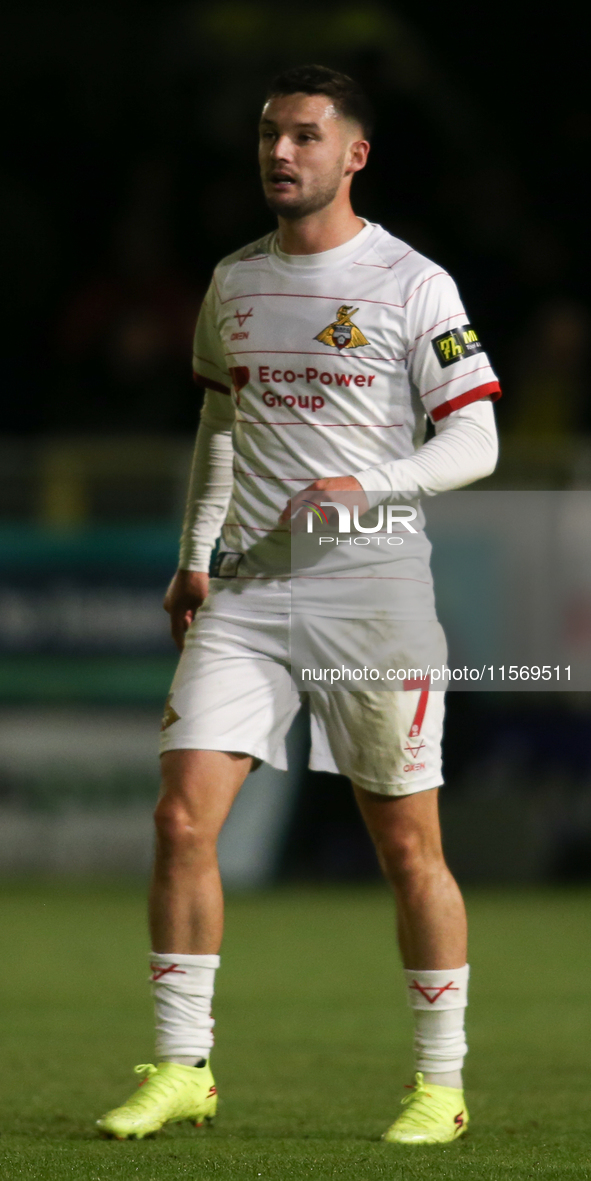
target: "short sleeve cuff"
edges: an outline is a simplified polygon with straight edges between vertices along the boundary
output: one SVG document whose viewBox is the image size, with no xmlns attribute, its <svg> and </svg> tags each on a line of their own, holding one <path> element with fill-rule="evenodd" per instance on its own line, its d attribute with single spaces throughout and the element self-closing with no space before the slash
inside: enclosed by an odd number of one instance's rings
<svg viewBox="0 0 591 1181">
<path fill-rule="evenodd" d="M 193 380 L 198 387 L 206 388 L 225 395 L 230 395 L 230 388 L 222 383 L 210 377 L 193 369 Z"/>
<path fill-rule="evenodd" d="M 448 416 L 454 411 L 483 398 L 490 398 L 494 402 L 501 397 L 502 392 L 498 381 L 492 381 L 475 387 L 441 403 L 430 411 L 430 416 L 433 422 L 437 422 Z"/>
</svg>

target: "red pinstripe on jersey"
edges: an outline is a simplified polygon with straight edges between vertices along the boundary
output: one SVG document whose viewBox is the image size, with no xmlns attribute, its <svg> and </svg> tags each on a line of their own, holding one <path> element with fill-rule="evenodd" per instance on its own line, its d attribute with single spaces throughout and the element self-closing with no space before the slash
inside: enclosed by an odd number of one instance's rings
<svg viewBox="0 0 591 1181">
<path fill-rule="evenodd" d="M 484 370 L 491 369 L 490 363 L 486 363 L 467 373 L 462 373 L 458 374 L 446 381 L 421 393 L 419 397 L 424 398 L 453 383 L 459 380 L 463 380 L 467 377 L 471 377 L 474 374 Z"/>
<path fill-rule="evenodd" d="M 224 372 L 216 362 L 212 359 L 199 354 L 194 351 L 193 357 L 194 361 L 201 361 L 216 368 L 219 372 L 224 373 Z"/>
<path fill-rule="evenodd" d="M 394 303 L 389 301 L 368 299 L 358 296 L 328 295 L 313 293 L 275 292 L 267 292 L 241 293 L 230 296 L 225 300 L 220 299 L 221 305 L 237 300 L 244 300 L 258 298 L 278 298 L 316 300 L 328 300 L 334 303 L 342 303 L 354 298 L 354 302 L 397 308 L 404 308 L 420 288 L 440 275 L 446 275 L 446 271 L 438 271 L 422 280 L 403 303 Z"/>
<path fill-rule="evenodd" d="M 414 337 L 414 343 L 442 324 L 448 322 L 452 319 L 459 318 L 464 318 L 466 314 L 462 308 L 461 310 L 449 315 L 438 321 L 429 328 L 423 332 Z"/>
<path fill-rule="evenodd" d="M 350 423 L 327 423 L 312 421 L 273 421 L 269 422 L 262 420 L 250 420 L 242 418 L 237 418 L 235 422 L 245 425 L 278 426 L 287 427 L 300 426 L 317 428 L 318 427 L 340 427 L 344 428 L 355 427 L 359 427 L 365 429 L 382 429 L 401 428 L 405 425 L 402 423 L 386 424 Z"/>
<path fill-rule="evenodd" d="M 250 524 L 233 521 L 226 521 L 224 524 L 223 529 L 237 527 L 247 529 L 252 531 L 270 533 L 274 532 L 279 533 L 289 533 L 290 529 L 281 529 L 277 526 L 264 527 L 260 526 L 255 526 Z"/>
<path fill-rule="evenodd" d="M 297 481 L 299 482 L 308 481 L 312 482 L 319 477 L 311 473 L 305 476 L 293 477 L 281 475 L 269 475 L 249 472 L 242 469 L 234 468 L 234 473 L 242 475 L 253 479 L 274 480 L 285 482 L 292 482 Z"/>
<path fill-rule="evenodd" d="M 412 253 L 415 253 L 413 247 L 394 262 L 390 264 L 380 264 L 356 262 L 352 265 L 361 266 L 372 267 L 379 269 L 392 270 L 401 262 Z"/>
<path fill-rule="evenodd" d="M 298 350 L 288 349 L 284 350 L 274 349 L 246 349 L 242 350 L 232 350 L 225 353 L 226 356 L 234 356 L 247 354 L 266 355 L 317 356 L 328 357 L 327 351 Z M 354 353 L 356 354 L 346 354 L 346 361 L 374 361 L 378 360 L 391 362 L 392 361 L 403 362 L 406 358 L 407 354 L 397 357 L 368 357 Z"/>
</svg>

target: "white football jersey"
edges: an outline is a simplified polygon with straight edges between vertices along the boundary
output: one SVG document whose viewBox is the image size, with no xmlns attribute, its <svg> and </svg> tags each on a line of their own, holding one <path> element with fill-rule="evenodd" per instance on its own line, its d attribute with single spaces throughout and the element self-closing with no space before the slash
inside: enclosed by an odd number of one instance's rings
<svg viewBox="0 0 591 1181">
<path fill-rule="evenodd" d="M 434 422 L 477 399 L 500 396 L 500 387 L 475 331 L 471 327 L 454 282 L 444 270 L 377 225 L 366 224 L 358 235 L 340 247 L 316 255 L 292 256 L 279 251 L 276 232 L 224 259 L 216 269 L 197 322 L 194 349 L 195 382 L 230 398 L 233 406 L 234 485 L 222 536 L 222 550 L 245 555 L 234 591 L 249 596 L 249 580 L 266 580 L 266 606 L 280 610 L 289 607 L 289 529 L 277 521 L 289 497 L 318 478 L 365 474 L 385 463 L 410 457 L 424 440 L 427 413 Z M 389 559 L 414 564 L 413 574 L 425 574 L 425 596 L 414 612 L 416 618 L 433 618 L 434 608 L 428 568 L 429 546 L 423 534 L 418 547 Z M 409 609 L 400 602 L 398 614 L 407 619 Z"/>
</svg>

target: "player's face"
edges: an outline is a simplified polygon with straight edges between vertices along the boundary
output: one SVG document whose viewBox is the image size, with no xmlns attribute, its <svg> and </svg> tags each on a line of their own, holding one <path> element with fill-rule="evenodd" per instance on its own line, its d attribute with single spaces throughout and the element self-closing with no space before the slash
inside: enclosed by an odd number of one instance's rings
<svg viewBox="0 0 591 1181">
<path fill-rule="evenodd" d="M 342 185 L 348 186 L 351 175 L 365 164 L 368 147 L 356 125 L 338 115 L 328 96 L 297 94 L 272 98 L 264 107 L 261 119 L 259 137 L 259 160 L 264 193 L 267 203 L 274 213 L 288 219 L 299 219 L 326 207 L 334 200 Z"/>
</svg>

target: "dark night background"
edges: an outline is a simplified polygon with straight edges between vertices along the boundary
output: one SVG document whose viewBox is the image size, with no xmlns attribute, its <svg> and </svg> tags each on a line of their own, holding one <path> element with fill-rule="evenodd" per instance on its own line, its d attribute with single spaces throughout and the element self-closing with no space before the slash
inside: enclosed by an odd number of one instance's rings
<svg viewBox="0 0 591 1181">
<path fill-rule="evenodd" d="M 365 86 L 377 110 L 377 127 L 368 169 L 354 183 L 354 207 L 450 269 L 502 382 L 504 397 L 497 405 L 503 450 L 491 487 L 546 488 L 588 487 L 591 458 L 587 202 L 586 170 L 591 138 L 587 56 L 572 4 L 548 21 L 524 9 L 315 2 L 293 6 L 236 0 L 226 3 L 6 5 L 1 19 L 0 80 L 3 113 L 0 227 L 3 407 L 1 433 L 0 518 L 9 570 L 15 569 L 15 537 L 38 537 L 117 526 L 178 532 L 184 475 L 198 416 L 198 401 L 189 371 L 194 320 L 216 260 L 272 226 L 258 187 L 255 127 L 267 81 L 286 66 L 315 60 L 353 74 Z M 453 695 L 445 745 L 450 798 L 500 811 L 515 791 L 551 831 L 533 876 L 565 879 L 587 876 L 591 843 L 589 701 L 583 695 Z M 283 851 L 283 871 L 292 875 L 365 876 L 375 869 L 344 785 L 337 778 L 306 776 Z M 26 643 L 20 652 L 6 634 L 7 659 L 0 690 L 8 710 L 115 702 L 119 691 L 99 693 L 91 665 L 69 664 L 61 680 Z M 151 693 L 129 690 L 125 708 L 145 708 L 165 690 L 172 655 Z M 25 780 L 5 770 L 7 800 L 15 799 Z M 7 582 L 10 594 L 35 578 L 33 558 L 26 577 Z"/>
<path fill-rule="evenodd" d="M 591 118 L 585 89 L 586 63 L 575 20 L 516 22 L 475 5 L 463 18 L 407 4 L 373 6 L 300 4 L 293 13 L 272 4 L 22 5 L 4 13 L 2 42 L 3 176 L 2 219 L 4 366 L 9 395 L 4 417 L 4 433 L 194 430 L 196 400 L 187 375 L 187 351 L 193 317 L 216 260 L 269 228 L 272 221 L 260 197 L 256 161 L 256 123 L 266 83 L 281 67 L 312 59 L 352 72 L 368 90 L 379 116 L 369 170 L 356 181 L 355 207 L 451 269 L 503 379 L 507 397 L 499 408 L 501 426 L 510 429 L 525 418 L 528 380 L 549 334 L 571 370 L 587 342 L 586 159 L 591 141 Z M 563 426 L 587 426 L 586 398 L 576 407 L 562 407 Z"/>
</svg>

